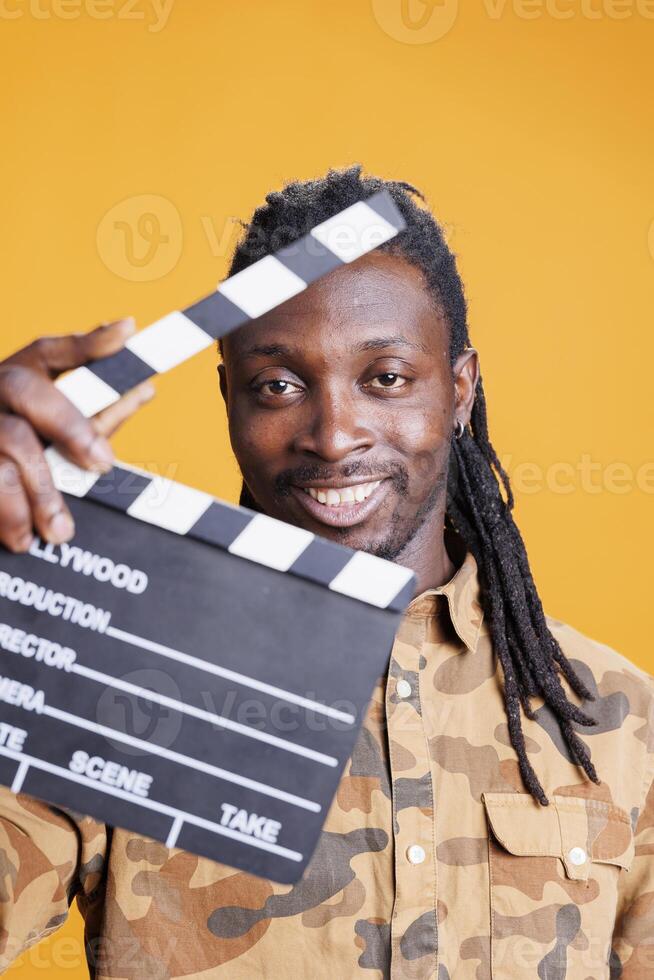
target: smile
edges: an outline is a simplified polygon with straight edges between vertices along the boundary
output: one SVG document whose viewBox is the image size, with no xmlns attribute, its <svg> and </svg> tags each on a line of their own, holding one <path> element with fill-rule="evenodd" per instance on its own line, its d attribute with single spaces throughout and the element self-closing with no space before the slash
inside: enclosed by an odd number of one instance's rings
<svg viewBox="0 0 654 980">
<path fill-rule="evenodd" d="M 343 488 L 333 488 L 321 489 L 317 487 L 303 488 L 313 499 L 330 506 L 340 506 L 344 504 L 359 503 L 368 498 L 381 481 L 370 483 L 360 484 Z"/>
<path fill-rule="evenodd" d="M 307 512 L 317 520 L 324 524 L 335 527 L 348 527 L 363 522 L 377 509 L 386 493 L 388 481 L 383 479 L 344 487 L 323 487 L 319 485 L 307 487 L 291 487 L 293 494 Z"/>
</svg>

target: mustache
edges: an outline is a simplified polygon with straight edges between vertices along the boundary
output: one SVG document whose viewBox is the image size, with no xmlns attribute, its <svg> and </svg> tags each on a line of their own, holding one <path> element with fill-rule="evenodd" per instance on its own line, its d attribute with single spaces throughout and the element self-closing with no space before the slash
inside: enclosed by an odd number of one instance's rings
<svg viewBox="0 0 654 980">
<path fill-rule="evenodd" d="M 274 483 L 274 492 L 276 497 L 286 497 L 290 495 L 292 485 L 299 483 L 318 485 L 324 482 L 361 478 L 361 482 L 367 482 L 382 474 L 391 480 L 397 493 L 402 496 L 408 495 L 409 477 L 408 469 L 400 462 L 374 464 L 367 460 L 365 464 L 354 461 L 337 470 L 327 468 L 317 463 L 307 464 L 280 472 L 276 477 Z"/>
</svg>

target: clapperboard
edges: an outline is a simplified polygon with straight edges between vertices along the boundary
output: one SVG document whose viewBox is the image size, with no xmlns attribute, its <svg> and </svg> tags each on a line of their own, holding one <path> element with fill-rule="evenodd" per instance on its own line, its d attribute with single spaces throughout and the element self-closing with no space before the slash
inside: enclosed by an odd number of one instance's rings
<svg viewBox="0 0 654 980">
<path fill-rule="evenodd" d="M 415 577 L 408 568 L 334 544 L 303 529 L 217 500 L 197 490 L 120 463 L 104 476 L 77 468 L 49 448 L 46 452 L 57 487 L 64 492 L 76 524 L 75 539 L 59 547 L 36 541 L 26 556 L 0 550 L 0 782 L 17 791 L 279 882 L 297 882 L 311 856 L 367 707 L 374 683 L 385 669 L 400 619 L 413 594 Z M 133 336 L 120 353 L 67 374 L 57 384 L 87 416 L 92 416 L 146 377 L 168 370 L 229 332 L 280 304 L 329 271 L 392 238 L 405 224 L 388 194 L 380 193 L 343 211 L 296 242 L 224 281 L 213 294 L 183 311 L 170 314 Z"/>
</svg>

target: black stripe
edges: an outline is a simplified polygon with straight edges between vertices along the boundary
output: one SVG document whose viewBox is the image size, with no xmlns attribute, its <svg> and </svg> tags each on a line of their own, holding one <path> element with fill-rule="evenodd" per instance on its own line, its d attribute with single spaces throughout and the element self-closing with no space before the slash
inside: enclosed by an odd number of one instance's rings
<svg viewBox="0 0 654 980">
<path fill-rule="evenodd" d="M 309 284 L 336 268 L 344 264 L 342 260 L 311 235 L 307 234 L 296 242 L 281 249 L 275 253 L 275 258 L 279 260 L 283 265 Z"/>
<path fill-rule="evenodd" d="M 0 783 L 4 786 L 10 787 L 18 769 L 19 763 L 11 759 L 0 756 Z"/>
<path fill-rule="evenodd" d="M 323 585 L 328 585 L 352 558 L 353 552 L 337 544 L 321 539 L 314 539 L 304 551 L 289 568 L 289 572 L 311 580 Z"/>
<path fill-rule="evenodd" d="M 374 194 L 363 202 L 366 204 L 399 231 L 406 229 L 406 221 L 388 192 L 382 191 Z"/>
<path fill-rule="evenodd" d="M 243 310 L 221 293 L 215 292 L 182 311 L 182 313 L 214 339 L 221 337 L 240 326 L 252 320 Z"/>
<path fill-rule="evenodd" d="M 191 537 L 197 538 L 211 544 L 227 549 L 243 530 L 247 527 L 254 517 L 253 512 L 243 509 L 234 508 L 213 500 L 209 507 L 187 533 Z"/>
<path fill-rule="evenodd" d="M 131 471 L 115 465 L 109 472 L 101 475 L 85 496 L 97 501 L 125 513 L 133 502 L 146 488 L 152 481 L 152 477 Z"/>
<path fill-rule="evenodd" d="M 118 353 L 86 365 L 88 369 L 117 392 L 122 394 L 156 374 L 155 370 L 127 348 L 123 348 Z"/>
</svg>

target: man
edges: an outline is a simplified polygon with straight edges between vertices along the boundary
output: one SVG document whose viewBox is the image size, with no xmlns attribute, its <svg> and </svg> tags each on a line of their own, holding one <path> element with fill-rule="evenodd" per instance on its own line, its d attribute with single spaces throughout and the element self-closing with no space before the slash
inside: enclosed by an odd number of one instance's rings
<svg viewBox="0 0 654 980">
<path fill-rule="evenodd" d="M 605 978 L 641 980 L 654 974 L 654 679 L 617 653 L 544 616 L 512 509 L 511 489 L 489 440 L 477 353 L 469 344 L 463 287 L 440 229 L 411 186 L 363 176 L 358 166 L 273 193 L 256 213 L 233 259 L 231 273 L 303 235 L 308 228 L 383 187 L 391 191 L 408 228 L 389 244 L 334 273 L 224 340 L 219 371 L 232 444 L 244 478 L 241 503 L 334 540 L 414 568 L 419 585 L 395 639 L 387 676 L 380 681 L 312 862 L 296 887 L 280 886 L 7 791 L 0 795 L 0 942 L 4 964 L 61 924 L 74 895 L 85 917 L 90 973 L 99 978 L 348 978 Z M 57 543 L 74 533 L 64 503 L 49 481 L 39 438 L 53 441 L 77 463 L 106 469 L 112 461 L 106 437 L 152 393 L 147 384 L 89 423 L 51 385 L 56 373 L 119 349 L 132 328 L 121 321 L 83 336 L 45 339 L 9 358 L 0 369 L 2 478 L 0 537 L 12 550 L 25 550 L 34 531 Z"/>
</svg>

